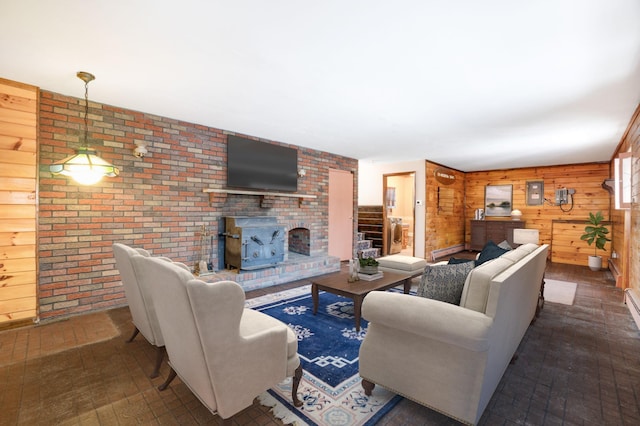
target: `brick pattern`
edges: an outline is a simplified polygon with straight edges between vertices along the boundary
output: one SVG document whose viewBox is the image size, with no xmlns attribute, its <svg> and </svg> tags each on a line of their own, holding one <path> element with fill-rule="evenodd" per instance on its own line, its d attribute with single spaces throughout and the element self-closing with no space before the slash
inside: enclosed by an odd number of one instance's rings
<svg viewBox="0 0 640 426">
<path fill-rule="evenodd" d="M 295 228 L 290 230 L 288 234 L 289 245 L 289 251 L 305 255 L 310 255 L 310 233 L 309 229 L 300 227 Z"/>
<path fill-rule="evenodd" d="M 307 223 L 311 233 L 311 255 L 327 256 L 327 189 L 329 168 L 351 171 L 357 176 L 357 160 L 305 148 L 298 149 L 299 167 L 306 169 L 306 175 L 299 183 L 299 193 L 317 195 L 316 199 L 305 199 L 300 207 L 296 198 L 273 197 L 268 208 L 260 207 L 260 196 L 232 195 L 210 202 L 204 188 L 225 188 L 226 173 L 226 131 L 93 102 L 89 104 L 89 144 L 98 150 L 103 157 L 122 169 L 118 178 L 107 178 L 92 187 L 80 186 L 62 177 L 52 176 L 47 169 L 50 164 L 73 153 L 80 144 L 84 100 L 41 90 L 39 129 L 40 156 L 39 209 L 39 293 L 40 315 L 42 319 L 123 305 L 126 301 L 111 249 L 113 241 L 148 249 L 155 255 L 164 255 L 192 266 L 199 257 L 199 233 L 203 224 L 216 236 L 221 217 L 231 215 L 276 215 L 282 223 Z M 132 155 L 136 140 L 147 141 L 149 154 L 140 160 Z M 354 184 L 354 213 L 356 206 L 357 180 Z M 214 237 L 213 257 L 217 256 L 217 241 Z"/>
</svg>

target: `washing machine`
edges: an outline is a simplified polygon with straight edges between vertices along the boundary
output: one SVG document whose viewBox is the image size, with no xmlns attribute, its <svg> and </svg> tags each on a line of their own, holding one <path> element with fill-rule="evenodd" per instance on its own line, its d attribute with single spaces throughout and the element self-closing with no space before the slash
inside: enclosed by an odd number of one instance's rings
<svg viewBox="0 0 640 426">
<path fill-rule="evenodd" d="M 396 254 L 401 252 L 402 248 L 402 218 L 398 217 L 387 217 L 388 222 L 387 227 L 387 250 L 386 254 Z"/>
</svg>

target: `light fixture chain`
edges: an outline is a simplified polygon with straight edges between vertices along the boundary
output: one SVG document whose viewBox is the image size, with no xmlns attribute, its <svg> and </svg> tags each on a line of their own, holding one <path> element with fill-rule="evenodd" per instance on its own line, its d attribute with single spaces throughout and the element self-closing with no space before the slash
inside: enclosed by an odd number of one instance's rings
<svg viewBox="0 0 640 426">
<path fill-rule="evenodd" d="M 88 148 L 88 85 L 89 81 L 85 82 L 85 102 L 84 121 L 84 147 Z"/>
</svg>

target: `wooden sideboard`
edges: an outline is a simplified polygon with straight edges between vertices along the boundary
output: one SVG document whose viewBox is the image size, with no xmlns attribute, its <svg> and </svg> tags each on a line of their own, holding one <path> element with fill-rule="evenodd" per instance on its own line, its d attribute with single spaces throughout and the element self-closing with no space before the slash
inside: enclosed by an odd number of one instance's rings
<svg viewBox="0 0 640 426">
<path fill-rule="evenodd" d="M 513 248 L 516 245 L 513 241 L 513 229 L 525 228 L 525 221 L 517 220 L 471 220 L 471 226 L 470 249 L 480 251 L 488 241 L 492 241 L 497 244 L 506 240 Z"/>
</svg>

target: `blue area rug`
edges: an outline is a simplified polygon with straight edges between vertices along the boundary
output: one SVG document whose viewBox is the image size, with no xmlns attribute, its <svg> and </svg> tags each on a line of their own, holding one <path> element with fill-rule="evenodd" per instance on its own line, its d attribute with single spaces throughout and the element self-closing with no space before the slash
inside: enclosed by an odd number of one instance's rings
<svg viewBox="0 0 640 426">
<path fill-rule="evenodd" d="M 318 313 L 314 316 L 310 285 L 248 300 L 246 306 L 277 318 L 294 330 L 298 338 L 298 352 L 305 372 L 298 393 L 304 404 L 298 409 L 291 405 L 291 381 L 287 381 L 259 397 L 262 404 L 273 407 L 274 415 L 286 423 L 317 425 L 373 425 L 402 398 L 377 386 L 370 398 L 366 396 L 360 384 L 358 357 L 359 347 L 366 334 L 367 322 L 362 319 L 360 332 L 356 332 L 353 311 L 353 302 L 349 299 L 324 292 L 320 292 Z"/>
</svg>

